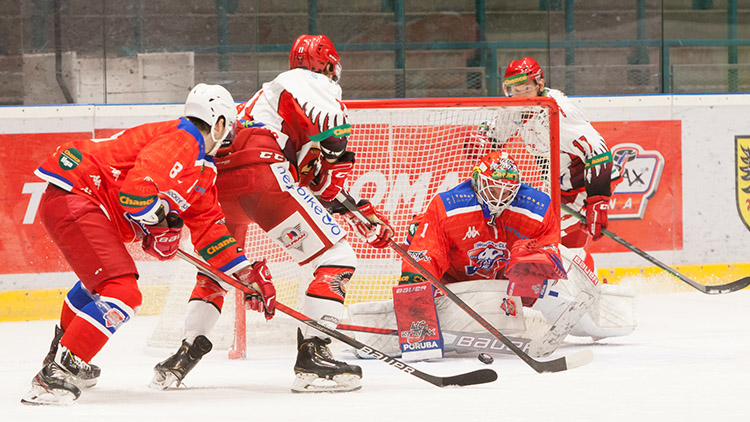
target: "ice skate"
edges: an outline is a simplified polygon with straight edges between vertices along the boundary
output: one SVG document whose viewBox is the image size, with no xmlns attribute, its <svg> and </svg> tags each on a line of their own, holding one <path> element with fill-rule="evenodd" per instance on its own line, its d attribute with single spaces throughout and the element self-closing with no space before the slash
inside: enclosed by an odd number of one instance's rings
<svg viewBox="0 0 750 422">
<path fill-rule="evenodd" d="M 34 405 L 66 405 L 71 404 L 80 397 L 81 391 L 74 383 L 74 379 L 81 368 L 76 363 L 83 362 L 64 347 L 60 347 L 49 362 L 45 363 L 42 369 L 32 380 L 32 386 L 30 392 L 20 400 L 23 404 Z"/>
<path fill-rule="evenodd" d="M 303 338 L 301 330 L 298 329 L 298 356 L 294 367 L 295 377 L 291 390 L 296 393 L 337 392 L 355 391 L 361 388 L 361 382 L 362 372 L 360 366 L 350 365 L 344 362 L 334 360 L 328 345 L 332 340 L 315 337 L 308 339 Z"/>
<path fill-rule="evenodd" d="M 194 368 L 204 355 L 211 351 L 212 347 L 212 343 L 203 335 L 198 335 L 191 345 L 185 339 L 177 352 L 154 367 L 154 376 L 149 387 L 156 389 L 164 390 L 168 388 L 174 383 L 178 388 L 187 374 Z"/>
<path fill-rule="evenodd" d="M 70 364 L 79 368 L 77 373 L 70 381 L 79 388 L 90 388 L 95 386 L 101 373 L 101 369 L 96 365 L 86 363 L 71 353 L 70 355 L 65 358 L 76 360 Z M 55 326 L 55 336 L 50 346 L 49 352 L 45 358 L 43 363 L 46 365 L 54 360 L 54 359 L 59 347 L 59 342 L 64 332 L 59 326 Z"/>
</svg>

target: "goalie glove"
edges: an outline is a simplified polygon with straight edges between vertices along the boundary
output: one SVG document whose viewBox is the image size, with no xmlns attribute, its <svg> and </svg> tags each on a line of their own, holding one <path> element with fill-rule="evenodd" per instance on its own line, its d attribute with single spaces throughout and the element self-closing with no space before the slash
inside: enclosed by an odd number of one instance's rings
<svg viewBox="0 0 750 422">
<path fill-rule="evenodd" d="M 525 297 L 524 305 L 529 306 L 540 296 L 547 280 L 568 279 L 558 248 L 551 245 L 541 247 L 535 239 L 524 239 L 518 241 L 512 246 L 510 258 L 506 266 L 505 275 L 509 279 L 508 295 Z"/>
<path fill-rule="evenodd" d="M 323 201 L 327 202 L 332 201 L 343 188 L 346 181 L 353 169 L 355 158 L 355 153 L 346 151 L 340 155 L 335 163 L 331 163 L 325 159 L 321 160 L 321 167 L 317 177 L 310 185 L 312 192 Z"/>
<path fill-rule="evenodd" d="M 245 295 L 245 302 L 246 306 L 255 311 L 264 313 L 266 320 L 272 319 L 275 313 L 276 299 L 275 300 L 276 293 L 275 288 L 272 283 L 271 275 L 265 260 L 257 261 L 250 266 L 236 272 L 234 276 L 238 281 L 254 290 L 254 293 Z"/>
<path fill-rule="evenodd" d="M 167 227 L 157 226 L 143 226 L 147 232 L 142 240 L 142 247 L 145 252 L 163 261 L 168 260 L 174 257 L 178 250 L 181 238 L 181 233 L 184 223 L 181 217 L 175 213 L 169 213 L 166 217 Z"/>
<path fill-rule="evenodd" d="M 602 230 L 607 228 L 608 222 L 609 197 L 598 195 L 589 197 L 586 200 L 586 229 L 595 241 L 603 235 Z"/>
<path fill-rule="evenodd" d="M 373 207 L 369 201 L 365 200 L 360 200 L 357 205 L 358 209 L 367 219 L 372 224 L 366 224 L 350 211 L 344 212 L 344 217 L 357 235 L 364 241 L 376 248 L 383 248 L 387 246 L 392 238 L 394 232 L 387 219 Z"/>
</svg>

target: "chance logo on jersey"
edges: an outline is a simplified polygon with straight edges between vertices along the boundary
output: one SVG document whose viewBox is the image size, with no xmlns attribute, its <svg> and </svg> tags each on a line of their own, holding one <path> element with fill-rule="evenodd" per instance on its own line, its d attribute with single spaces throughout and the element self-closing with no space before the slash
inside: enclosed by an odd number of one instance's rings
<svg viewBox="0 0 750 422">
<path fill-rule="evenodd" d="M 489 241 L 487 242 L 479 242 L 475 243 L 474 248 L 469 250 L 467 254 L 469 258 L 470 265 L 465 267 L 466 274 L 470 276 L 477 274 L 485 278 L 493 278 L 500 269 L 508 259 L 509 253 L 505 242 L 495 242 Z"/>
</svg>

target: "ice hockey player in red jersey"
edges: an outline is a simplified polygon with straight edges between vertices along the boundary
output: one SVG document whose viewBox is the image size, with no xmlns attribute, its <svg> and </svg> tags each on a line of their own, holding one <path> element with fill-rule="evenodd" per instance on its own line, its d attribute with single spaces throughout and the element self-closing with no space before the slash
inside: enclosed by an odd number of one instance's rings
<svg viewBox="0 0 750 422">
<path fill-rule="evenodd" d="M 602 286 L 597 276 L 594 261 L 587 248 L 590 239 L 599 239 L 608 224 L 609 200 L 614 186 L 620 179 L 619 169 L 613 166 L 612 154 L 603 138 L 589 122 L 583 110 L 574 103 L 561 91 L 545 87 L 544 75 L 538 63 L 531 56 L 509 62 L 502 85 L 507 96 L 528 97 L 546 96 L 554 99 L 560 110 L 560 124 L 559 129 L 561 201 L 584 214 L 586 218 L 585 225 L 564 212 L 561 217 L 561 230 L 560 251 L 569 279 L 557 286 L 563 293 L 539 301 L 536 307 L 553 323 L 582 291 L 594 297 L 590 312 L 572 329 L 571 334 L 599 338 L 628 334 L 635 328 L 634 309 L 634 293 L 625 288 L 606 285 Z M 466 142 L 476 150 L 478 145 L 486 149 L 502 151 L 506 140 L 499 134 L 504 128 L 496 127 L 500 122 L 485 122 L 474 132 L 474 138 Z M 527 151 L 533 156 L 543 156 L 548 150 L 529 139 L 523 138 Z M 536 123 L 532 117 L 521 124 L 531 126 Z"/>
<path fill-rule="evenodd" d="M 300 265 L 312 264 L 315 277 L 307 288 L 302 312 L 321 323 L 334 328 L 341 316 L 348 283 L 357 265 L 356 255 L 346 239 L 346 232 L 327 210 L 343 187 L 354 165 L 354 153 L 345 150 L 351 129 L 341 97 L 341 89 L 337 82 L 341 74 L 340 58 L 332 42 L 325 35 L 303 35 L 295 40 L 289 58 L 290 69 L 264 85 L 250 100 L 238 107 L 241 123 L 232 146 L 217 159 L 219 173 L 217 184 L 219 199 L 226 214 L 228 226 L 237 239 L 245 239 L 248 224 L 255 222 Z M 349 391 L 360 388 L 361 367 L 334 360 L 328 346 L 331 339 L 310 328 L 298 331 L 298 356 L 294 366 L 295 378 L 291 388 L 294 392 Z M 205 277 L 200 276 L 188 307 L 186 337 L 208 336 L 218 317 L 224 300 L 224 290 Z M 385 218 L 368 203 L 361 203 L 360 207 L 375 225 L 370 228 L 349 217 L 355 231 L 375 247 L 385 247 L 393 232 Z M 157 368 L 152 387 L 167 388 L 172 382 L 164 382 L 161 374 L 169 370 L 160 364 Z"/>
<path fill-rule="evenodd" d="M 548 195 L 521 182 L 521 176 L 513 159 L 503 152 L 495 151 L 483 157 L 473 171 L 471 178 L 448 191 L 436 195 L 422 215 L 415 222 L 408 251 L 412 257 L 436 278 L 444 278 L 447 282 L 495 279 L 509 279 L 507 294 L 521 297 L 525 306 L 532 306 L 546 286 L 547 281 L 566 278 L 558 248 L 560 236 Z M 400 284 L 426 281 L 422 273 L 404 260 Z"/>
<path fill-rule="evenodd" d="M 213 156 L 233 129 L 236 118 L 235 104 L 229 92 L 221 86 L 199 84 L 191 90 L 185 103 L 184 116 L 176 120 L 145 124 L 121 132 L 107 139 L 80 140 L 62 144 L 34 173 L 49 183 L 40 206 L 41 219 L 50 236 L 80 280 L 67 294 L 63 304 L 59 326 L 42 369 L 33 379 L 31 391 L 21 400 L 27 404 L 57 404 L 74 401 L 81 395 L 81 388 L 93 386 L 100 374 L 99 367 L 89 364 L 119 327 L 133 317 L 140 307 L 142 298 L 137 282 L 138 270 L 124 244 L 140 241 L 145 252 L 161 260 L 172 259 L 179 246 L 183 225 L 189 229 L 193 245 L 210 264 L 263 292 L 264 311 L 273 315 L 275 291 L 271 282 L 257 276 L 258 267 L 251 267 L 239 245 L 222 223 L 224 216 L 218 203 L 215 185 L 216 169 Z"/>
</svg>

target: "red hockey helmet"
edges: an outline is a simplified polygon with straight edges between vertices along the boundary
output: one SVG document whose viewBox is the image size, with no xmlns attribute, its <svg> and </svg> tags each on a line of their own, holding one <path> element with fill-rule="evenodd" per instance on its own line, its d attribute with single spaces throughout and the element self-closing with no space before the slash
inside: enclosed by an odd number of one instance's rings
<svg viewBox="0 0 750 422">
<path fill-rule="evenodd" d="M 326 35 L 307 35 L 306 34 L 298 37 L 295 41 L 290 52 L 289 59 L 290 69 L 303 68 L 310 70 L 317 73 L 322 73 L 330 62 L 332 66 L 333 74 L 333 81 L 337 82 L 341 75 L 341 71 L 340 58 L 331 40 Z"/>
<path fill-rule="evenodd" d="M 507 152 L 493 151 L 482 158 L 472 172 L 472 185 L 476 193 L 480 198 L 483 203 L 487 205 L 491 214 L 498 215 L 513 201 L 520 187 L 520 173 L 512 157 L 507 154 Z"/>
<path fill-rule="evenodd" d="M 508 96 L 513 96 L 508 88 L 511 86 L 533 80 L 539 85 L 543 84 L 544 80 L 542 69 L 535 59 L 531 57 L 525 57 L 520 59 L 511 61 L 507 66 L 503 81 L 503 89 L 507 97 Z"/>
</svg>

